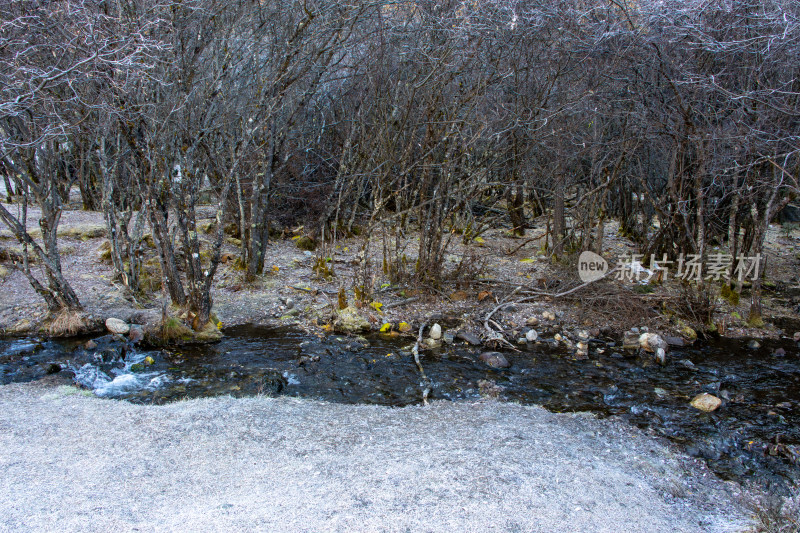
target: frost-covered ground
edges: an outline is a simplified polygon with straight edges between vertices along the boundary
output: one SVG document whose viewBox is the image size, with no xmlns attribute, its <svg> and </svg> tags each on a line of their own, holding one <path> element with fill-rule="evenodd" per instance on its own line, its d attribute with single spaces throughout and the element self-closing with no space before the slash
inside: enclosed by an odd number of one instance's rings
<svg viewBox="0 0 800 533">
<path fill-rule="evenodd" d="M 155 407 L 89 397 L 70 387 L 55 388 L 39 383 L 0 386 L 0 531 L 569 531 L 651 532 L 740 531 L 747 526 L 733 495 L 734 488 L 663 443 L 616 420 L 599 420 L 587 415 L 552 414 L 541 408 L 499 403 L 436 403 L 427 407 L 390 408 L 331 404 L 286 398 L 202 399 Z"/>
</svg>

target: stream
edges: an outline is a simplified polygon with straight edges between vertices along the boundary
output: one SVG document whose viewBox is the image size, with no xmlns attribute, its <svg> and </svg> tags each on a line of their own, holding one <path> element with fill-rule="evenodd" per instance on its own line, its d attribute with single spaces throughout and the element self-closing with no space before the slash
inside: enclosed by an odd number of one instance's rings
<svg viewBox="0 0 800 533">
<path fill-rule="evenodd" d="M 591 339 L 589 359 L 580 361 L 550 338 L 502 352 L 512 365 L 506 369 L 492 369 L 477 358 L 482 350 L 460 343 L 422 352 L 421 361 L 430 383 L 430 400 L 472 400 L 487 396 L 505 401 L 541 405 L 552 411 L 589 411 L 601 416 L 618 416 L 680 445 L 690 455 L 701 458 L 722 478 L 754 483 L 783 494 L 800 478 L 800 350 L 791 339 L 759 341 L 758 348 L 747 340 L 718 339 L 671 351 L 666 367 L 626 353 L 610 339 Z M 97 396 L 157 404 L 188 398 L 215 396 L 287 395 L 336 402 L 401 406 L 421 403 L 423 384 L 411 352 L 412 338 L 330 336 L 319 339 L 291 329 L 268 329 L 244 326 L 228 329 L 222 342 L 170 350 L 141 350 L 109 335 L 93 339 L 50 340 L 26 338 L 0 340 L 0 384 L 30 381 L 53 375 L 93 391 Z M 724 400 L 721 409 L 706 414 L 688 405 L 693 397 L 705 391 Z"/>
</svg>

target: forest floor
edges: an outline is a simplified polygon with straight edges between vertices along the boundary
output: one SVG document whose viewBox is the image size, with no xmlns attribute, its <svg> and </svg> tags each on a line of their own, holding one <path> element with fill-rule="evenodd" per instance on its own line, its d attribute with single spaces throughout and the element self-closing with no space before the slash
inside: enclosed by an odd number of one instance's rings
<svg viewBox="0 0 800 533">
<path fill-rule="evenodd" d="M 766 247 L 764 306 L 765 327 L 750 327 L 747 323 L 749 300 L 746 289 L 738 304 L 720 296 L 721 282 L 709 283 L 710 295 L 706 298 L 668 275 L 666 282 L 648 283 L 607 278 L 564 296 L 556 296 L 581 284 L 576 257 L 555 262 L 541 251 L 545 227 L 536 225 L 523 238 L 512 237 L 506 228 L 489 229 L 467 244 L 455 232 L 444 236 L 451 241 L 444 257 L 444 283 L 434 288 L 391 282 L 384 273 L 384 234 L 374 231 L 365 251 L 365 237 L 344 238 L 325 251 L 302 251 L 289 230 L 286 237 L 270 242 L 263 277 L 248 283 L 233 259 L 239 252 L 236 239 L 228 237 L 222 248 L 226 262 L 220 265 L 213 290 L 214 312 L 223 327 L 247 324 L 296 327 L 321 335 L 336 322 L 340 291 L 375 332 L 388 323 L 395 332 L 402 321 L 415 327 L 439 321 L 447 328 L 468 330 L 479 336 L 487 334 L 483 318 L 501 303 L 512 303 L 493 316 L 492 329 L 502 329 L 509 339 L 523 334 L 528 327 L 571 330 L 581 328 L 602 330 L 606 336 L 620 336 L 631 327 L 645 327 L 663 334 L 692 340 L 692 331 L 736 337 L 776 337 L 794 334 L 800 297 L 800 231 L 771 226 Z M 64 211 L 59 228 L 63 272 L 87 310 L 101 323 L 110 316 L 140 324 L 160 319 L 160 291 L 149 297 L 133 297 L 115 277 L 110 261 L 101 259 L 105 234 L 103 214 L 81 210 L 75 201 Z M 20 251 L 7 229 L 0 231 L 0 269 L 0 333 L 17 335 L 37 332 L 46 316 L 46 308 L 18 267 L 3 250 Z M 618 234 L 616 223 L 607 223 L 603 254 L 613 265 L 636 252 L 633 243 Z M 405 257 L 407 268 L 414 268 L 419 238 L 413 234 L 398 238 L 386 234 L 394 258 Z M 362 304 L 355 298 L 355 288 L 366 285 L 373 286 L 372 304 Z M 34 228 L 38 210 L 29 208 L 29 226 Z M 144 260 L 155 266 L 155 250 L 149 249 Z M 320 260 L 330 272 L 319 274 Z M 711 249 L 710 254 L 727 253 L 725 249 Z M 201 224 L 210 223 L 211 209 Z M 157 265 L 150 276 L 158 280 Z M 202 235 L 210 243 L 212 235 Z"/>
</svg>

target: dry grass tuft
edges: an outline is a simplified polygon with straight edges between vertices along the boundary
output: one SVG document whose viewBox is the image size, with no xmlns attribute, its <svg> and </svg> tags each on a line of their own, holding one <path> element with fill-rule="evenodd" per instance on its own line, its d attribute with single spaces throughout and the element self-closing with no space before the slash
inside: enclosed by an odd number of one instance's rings
<svg viewBox="0 0 800 533">
<path fill-rule="evenodd" d="M 87 326 L 84 314 L 84 312 L 64 309 L 49 320 L 45 328 L 49 335 L 56 337 L 73 336 L 80 332 L 85 330 Z"/>
</svg>

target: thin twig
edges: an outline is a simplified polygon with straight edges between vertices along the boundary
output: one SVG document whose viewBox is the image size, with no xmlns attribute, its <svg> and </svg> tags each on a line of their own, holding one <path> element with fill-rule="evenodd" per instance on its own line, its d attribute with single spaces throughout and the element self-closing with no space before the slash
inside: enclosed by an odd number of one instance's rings
<svg viewBox="0 0 800 533">
<path fill-rule="evenodd" d="M 598 279 L 585 282 L 569 290 L 559 293 L 551 293 L 539 291 L 532 291 L 528 290 L 524 293 L 530 296 L 515 302 L 508 302 L 511 303 L 524 303 L 542 296 L 553 298 L 559 298 L 573 293 L 608 276 L 613 273 L 621 269 L 623 267 L 618 266 L 608 272 Z"/>
<path fill-rule="evenodd" d="M 388 304 L 384 305 L 382 309 L 390 309 L 392 308 L 401 306 L 418 301 L 421 298 L 417 297 L 411 297 L 401 301 Z"/>
<path fill-rule="evenodd" d="M 416 364 L 420 372 L 423 381 L 421 384 L 425 386 L 423 393 L 423 404 L 428 405 L 427 399 L 431 389 L 430 385 L 430 381 L 427 377 L 421 364 L 419 356 L 419 349 L 422 342 L 424 328 L 428 325 L 423 323 L 420 327 L 416 343 L 412 349 L 412 353 Z"/>
<path fill-rule="evenodd" d="M 546 232 L 545 234 L 532 238 L 526 240 L 521 244 L 512 250 L 508 250 L 503 253 L 509 256 L 513 255 L 522 248 L 528 244 L 535 241 L 539 240 L 547 235 Z"/>
</svg>

